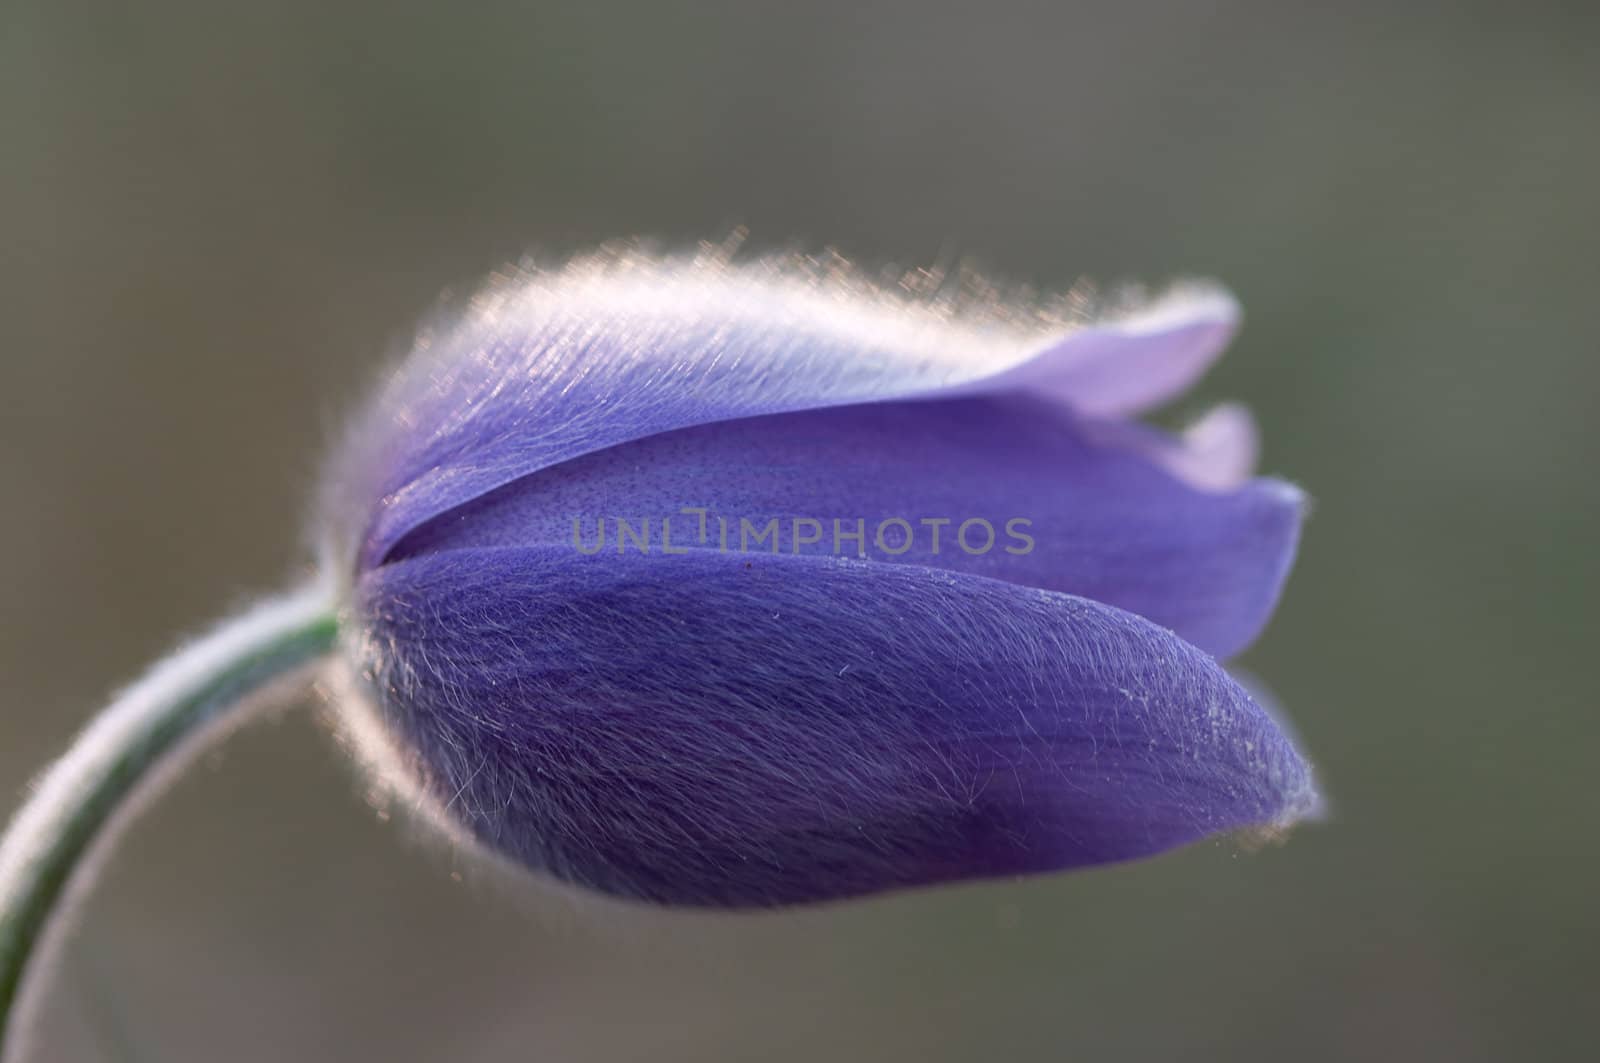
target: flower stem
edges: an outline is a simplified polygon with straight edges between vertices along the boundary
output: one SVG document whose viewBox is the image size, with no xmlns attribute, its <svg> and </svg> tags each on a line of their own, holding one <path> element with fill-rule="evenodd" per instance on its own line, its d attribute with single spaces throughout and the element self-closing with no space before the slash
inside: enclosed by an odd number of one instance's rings
<svg viewBox="0 0 1600 1063">
<path fill-rule="evenodd" d="M 87 885 L 88 872 L 116 835 L 115 823 L 129 814 L 150 783 L 183 757 L 179 753 L 245 717 L 267 687 L 309 671 L 335 644 L 337 623 L 330 593 L 318 586 L 263 603 L 178 650 L 115 699 L 80 735 L 66 754 L 45 772 L 0 839 L 0 1053 L 15 1059 L 20 994 L 25 976 L 38 970 L 75 893 Z"/>
</svg>

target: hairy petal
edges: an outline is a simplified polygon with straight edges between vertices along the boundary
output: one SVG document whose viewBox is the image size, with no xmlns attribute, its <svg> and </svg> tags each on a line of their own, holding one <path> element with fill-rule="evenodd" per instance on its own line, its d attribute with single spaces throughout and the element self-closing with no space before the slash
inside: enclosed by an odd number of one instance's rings
<svg viewBox="0 0 1600 1063">
<path fill-rule="evenodd" d="M 739 907 L 815 901 L 940 882 L 1060 869 L 1143 856 L 1227 830 L 1284 828 L 1315 805 L 1310 771 L 1273 721 L 1206 655 L 1135 615 L 1074 597 L 957 573 L 830 558 L 720 555 L 585 557 L 554 547 L 457 550 L 403 560 L 363 576 L 357 605 L 367 624 L 361 654 L 389 728 L 433 799 L 466 832 L 501 854 L 576 884 L 649 901 Z"/>
<path fill-rule="evenodd" d="M 625 258 L 527 277 L 485 297 L 467 319 L 424 340 L 344 446 L 325 484 L 323 505 L 331 563 L 371 568 L 416 525 L 519 477 L 616 444 L 683 427 L 738 417 L 951 392 L 1036 390 L 1093 412 L 1128 411 L 1161 400 L 1188 383 L 1219 351 L 1238 315 L 1233 300 L 1214 288 L 1182 288 L 1141 307 L 1091 321 L 986 303 L 957 315 L 946 304 L 893 297 L 860 282 L 800 277 L 771 264 L 736 267 Z"/>
<path fill-rule="evenodd" d="M 1233 656 L 1260 634 L 1276 604 L 1296 548 L 1302 503 L 1300 491 L 1279 481 L 1259 480 L 1226 492 L 1199 491 L 1167 470 L 1183 446 L 1149 429 L 1091 424 L 1050 402 L 1014 395 L 831 408 L 702 425 L 625 444 L 526 476 L 426 523 L 395 546 L 390 559 L 464 547 L 583 543 L 606 554 L 639 547 L 640 539 L 622 540 L 616 518 L 649 535 L 648 549 L 723 548 L 744 552 L 859 554 L 893 563 L 949 569 L 1082 596 L 1140 614 L 1217 657 Z M 708 510 L 704 521 L 683 507 Z"/>
</svg>

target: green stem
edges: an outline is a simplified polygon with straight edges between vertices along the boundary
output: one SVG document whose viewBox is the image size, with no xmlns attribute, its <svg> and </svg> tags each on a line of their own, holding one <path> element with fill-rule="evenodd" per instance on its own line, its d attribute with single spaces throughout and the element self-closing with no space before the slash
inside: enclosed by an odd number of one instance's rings
<svg viewBox="0 0 1600 1063">
<path fill-rule="evenodd" d="M 260 605 L 177 651 L 113 701 L 80 735 L 69 750 L 45 774 L 0 838 L 0 1053 L 10 1058 L 17 1049 L 19 1000 L 25 976 L 38 970 L 74 894 L 86 886 L 90 871 L 115 836 L 117 821 L 130 813 L 147 784 L 223 725 L 236 722 L 264 699 L 254 696 L 294 674 L 304 674 L 334 647 L 337 625 L 330 593 L 314 587 Z"/>
</svg>

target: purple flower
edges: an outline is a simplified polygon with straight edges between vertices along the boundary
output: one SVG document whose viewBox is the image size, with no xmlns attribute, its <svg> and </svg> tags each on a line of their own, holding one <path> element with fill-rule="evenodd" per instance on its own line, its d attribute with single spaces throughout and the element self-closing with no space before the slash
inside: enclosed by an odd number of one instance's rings
<svg viewBox="0 0 1600 1063">
<path fill-rule="evenodd" d="M 1256 440 L 1248 414 L 1225 406 L 1178 439 L 1124 420 L 1185 390 L 1232 336 L 1238 311 L 1225 292 L 1197 286 L 1090 316 L 1074 301 L 1023 309 L 982 296 L 940 300 L 885 293 L 841 271 L 616 256 L 505 282 L 449 327 L 427 334 L 344 447 L 328 480 L 326 560 L 349 587 L 352 645 L 386 750 L 433 813 L 499 855 L 584 887 L 663 903 L 751 907 L 821 900 L 931 883 L 1061 869 L 1138 857 L 1225 831 L 1278 832 L 1318 807 L 1310 770 L 1269 714 L 1218 664 L 1252 642 L 1272 612 L 1295 551 L 1304 497 L 1288 483 L 1251 478 Z"/>
</svg>

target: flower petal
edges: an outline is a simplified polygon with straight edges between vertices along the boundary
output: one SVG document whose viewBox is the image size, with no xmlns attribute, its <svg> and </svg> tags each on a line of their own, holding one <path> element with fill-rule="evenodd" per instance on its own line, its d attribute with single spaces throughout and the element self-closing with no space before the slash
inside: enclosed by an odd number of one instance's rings
<svg viewBox="0 0 1600 1063">
<path fill-rule="evenodd" d="M 1137 616 L 1078 598 L 950 572 L 829 558 L 720 555 L 592 557 L 551 547 L 459 550 L 404 560 L 363 576 L 357 604 L 367 633 L 359 652 L 388 726 L 439 812 L 498 854 L 582 886 L 657 902 L 739 907 L 807 902 L 948 881 L 1060 869 L 1139 857 L 1228 830 L 1281 830 L 1315 805 L 1310 770 L 1269 717 L 1206 655 Z"/>
<path fill-rule="evenodd" d="M 1255 473 L 1259 454 L 1259 437 L 1253 416 L 1245 407 L 1235 404 L 1224 404 L 1212 409 L 1184 430 L 1178 438 L 1138 422 L 1102 420 L 1085 421 L 1085 429 L 1105 446 L 1125 448 L 1141 453 L 1186 483 L 1200 490 L 1223 492 L 1234 490 L 1246 484 Z"/>
<path fill-rule="evenodd" d="M 830 408 L 701 425 L 616 446 L 519 479 L 425 524 L 395 546 L 390 559 L 463 547 L 549 544 L 617 552 L 625 547 L 615 520 L 620 516 L 657 551 L 704 547 L 748 552 L 846 554 L 954 570 L 1087 597 L 1140 614 L 1219 658 L 1237 654 L 1261 632 L 1276 603 L 1296 550 L 1302 495 L 1288 484 L 1263 479 L 1226 493 L 1199 491 L 1166 472 L 1165 463 L 1182 448 L 1151 430 L 1118 425 L 1097 427 L 1046 401 L 1013 395 Z M 704 521 L 683 507 L 708 510 Z"/>
<path fill-rule="evenodd" d="M 1213 288 L 1180 288 L 1142 307 L 1093 322 L 986 303 L 957 317 L 946 304 L 894 298 L 858 281 L 803 277 L 772 263 L 738 267 L 624 257 L 531 276 L 483 299 L 468 320 L 423 341 L 345 446 L 325 488 L 326 522 L 332 526 L 327 550 L 343 565 L 377 565 L 401 537 L 425 520 L 519 477 L 608 446 L 687 426 L 746 416 L 940 393 L 1037 389 L 1091 411 L 1128 410 L 1162 399 L 1189 381 L 1218 352 L 1237 315 L 1231 299 Z"/>
<path fill-rule="evenodd" d="M 1080 412 L 1105 418 L 1139 413 L 1188 390 L 1221 354 L 1236 331 L 1240 312 L 1234 298 L 1218 289 L 1188 289 L 1181 298 L 1164 300 L 1120 321 L 1086 327 L 1069 334 L 1008 372 L 983 383 L 984 391 L 1018 386 L 1064 400 Z"/>
<path fill-rule="evenodd" d="M 1237 404 L 1223 404 L 1214 408 L 1183 430 L 1178 457 L 1170 467 L 1189 482 L 1216 490 L 1229 490 L 1242 484 L 1255 474 L 1260 452 L 1259 432 L 1249 409 Z"/>
</svg>

